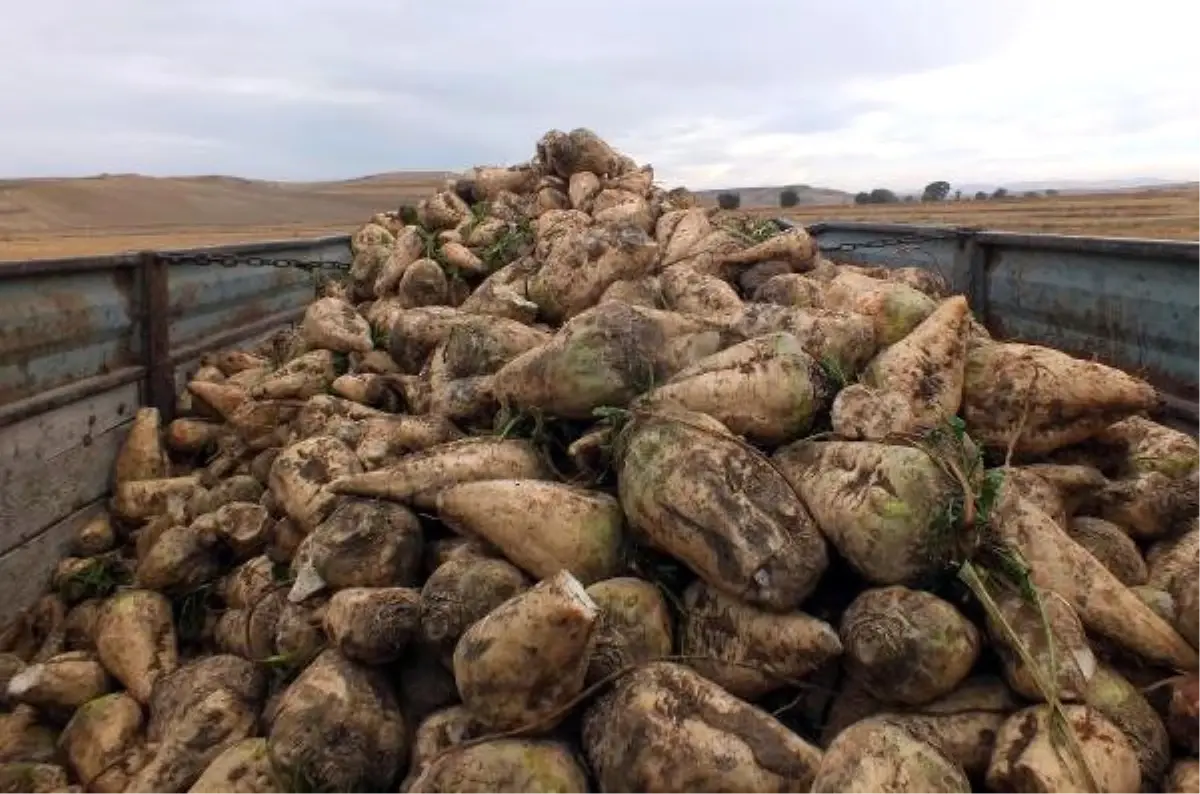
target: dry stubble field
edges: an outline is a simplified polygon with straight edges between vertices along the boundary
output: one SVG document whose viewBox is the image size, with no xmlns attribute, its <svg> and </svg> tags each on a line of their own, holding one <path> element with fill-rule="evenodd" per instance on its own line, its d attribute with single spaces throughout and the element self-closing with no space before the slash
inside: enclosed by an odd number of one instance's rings
<svg viewBox="0 0 1200 794">
<path fill-rule="evenodd" d="M 73 179 L 0 180 L 0 260 L 85 256 L 137 250 L 178 248 L 277 239 L 312 237 L 350 232 L 376 211 L 390 209 L 428 194 L 442 184 L 445 174 L 394 173 L 341 182 L 281 183 L 222 177 L 160 178 L 123 175 Z M 822 220 L 846 220 L 974 226 L 1005 231 L 1196 240 L 1200 226 L 1200 194 L 1195 188 L 1015 199 L 873 206 L 809 205 L 791 209 L 757 208 L 750 211 L 763 216 L 785 216 L 807 224 Z"/>
<path fill-rule="evenodd" d="M 0 180 L 0 261 L 97 255 L 140 250 L 165 249 L 341 234 L 351 231 L 373 214 L 425 196 L 443 185 L 445 174 L 395 173 L 337 182 L 281 183 L 219 176 L 207 177 L 151 178 L 135 175 L 119 175 L 85 178 Z"/>
<path fill-rule="evenodd" d="M 983 227 L 991 230 L 1075 235 L 1194 240 L 1200 239 L 1200 190 L 1192 188 L 1119 192 L 996 200 L 857 206 L 807 206 L 784 210 L 753 210 L 757 214 L 780 215 L 808 224 L 823 220 L 845 220 Z"/>
</svg>

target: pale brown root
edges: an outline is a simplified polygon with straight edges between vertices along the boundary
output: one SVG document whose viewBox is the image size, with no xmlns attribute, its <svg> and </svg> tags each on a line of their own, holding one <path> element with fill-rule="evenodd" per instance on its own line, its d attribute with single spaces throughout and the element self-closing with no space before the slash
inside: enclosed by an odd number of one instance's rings
<svg viewBox="0 0 1200 794">
<path fill-rule="evenodd" d="M 520 439 L 503 439 L 492 437 L 480 437 L 440 444 L 408 455 L 392 466 L 363 474 L 341 477 L 330 484 L 331 493 L 386 499 L 401 502 L 410 502 L 421 508 L 435 508 L 437 491 L 460 483 L 496 479 L 551 479 L 551 475 L 537 451 L 530 442 Z"/>
<path fill-rule="evenodd" d="M 1073 606 L 1085 626 L 1150 661 L 1187 670 L 1195 670 L 1198 663 L 1196 651 L 1168 624 L 1159 617 L 1046 514 L 1005 486 L 991 520 L 1002 540 L 1018 551 L 1030 567 L 1032 581 L 1040 587 L 1059 593 Z"/>
<path fill-rule="evenodd" d="M 940 570 L 950 559 L 956 541 L 950 528 L 938 526 L 955 489 L 952 481 L 930 455 L 915 447 L 871 442 L 813 441 L 803 440 L 779 449 L 771 460 L 803 500 L 823 534 L 853 566 L 871 582 L 879 584 L 897 584 L 917 580 Z"/>
<path fill-rule="evenodd" d="M 1007 720 L 997 736 L 995 750 L 986 776 L 989 789 L 1009 791 L 1088 791 L 1084 772 L 1070 755 L 1061 751 L 1053 729 L 1050 706 L 1032 706 L 1016 713 Z M 1085 760 L 1099 786 L 1097 792 L 1128 792 L 1141 790 L 1141 777 L 1136 754 L 1123 733 L 1097 711 L 1088 706 L 1067 705 L 1062 707 L 1071 727 L 1080 738 Z"/>
<path fill-rule="evenodd" d="M 671 615 L 659 588 L 651 583 L 637 577 L 619 577 L 596 582 L 586 590 L 601 611 L 592 658 L 588 667 L 587 683 L 591 685 L 633 665 L 669 655 L 674 645 Z"/>
<path fill-rule="evenodd" d="M 700 360 L 676 373 L 670 380 L 639 398 L 638 405 L 672 404 L 709 415 L 752 442 L 775 445 L 794 439 L 807 431 L 827 400 L 825 378 L 818 365 L 791 334 L 777 333 L 762 336 L 730 347 Z"/>
<path fill-rule="evenodd" d="M 96 641 L 98 658 L 111 675 L 124 685 L 130 695 L 143 704 L 148 702 L 155 682 L 178 666 L 178 651 L 170 602 L 158 593 L 142 590 L 129 590 L 115 595 L 106 602 L 97 622 Z"/>
<path fill-rule="evenodd" d="M 957 296 L 945 301 L 904 338 L 886 348 L 869 363 L 861 376 L 860 382 L 843 389 L 834 402 L 831 417 L 834 431 L 843 437 L 880 440 L 893 435 L 921 433 L 942 425 L 958 413 L 962 398 L 966 349 L 966 319 L 970 313 L 965 298 Z"/>
<path fill-rule="evenodd" d="M 992 617 L 987 620 L 988 633 L 1002 661 L 1005 678 L 1015 692 L 1033 701 L 1046 699 L 1048 694 L 1041 691 L 1039 681 L 1049 681 L 1057 697 L 1065 701 L 1083 699 L 1097 670 L 1097 662 L 1081 623 L 1073 608 L 1059 594 L 1049 591 L 1040 593 L 1041 608 L 1013 589 L 1001 589 L 991 594 L 999 611 L 1023 648 L 1020 653 L 1007 632 Z M 1041 670 L 1036 675 L 1027 668 L 1023 658 L 1033 658 Z M 1049 638 L 1041 618 L 1044 609 L 1050 632 Z"/>
<path fill-rule="evenodd" d="M 666 406 L 637 416 L 626 429 L 618 468 L 619 498 L 636 536 L 677 558 L 714 586 L 749 603 L 774 611 L 792 611 L 812 592 L 828 563 L 826 544 L 797 493 L 765 457 L 730 434 L 724 426 L 709 416 Z"/>
<path fill-rule="evenodd" d="M 970 347 L 966 365 L 962 415 L 973 438 L 985 446 L 1005 449 L 1011 441 L 1011 431 L 1026 413 L 1023 429 L 1014 445 L 1017 454 L 1045 454 L 1092 437 L 1114 422 L 1153 407 L 1157 401 L 1156 391 L 1146 383 L 1113 368 L 1091 361 L 1086 361 L 1049 348 L 1013 343 L 986 343 Z"/>
<path fill-rule="evenodd" d="M 618 500 L 608 495 L 558 483 L 524 479 L 505 479 L 464 483 L 442 490 L 437 497 L 438 517 L 448 526 L 468 536 L 479 537 L 499 549 L 507 558 L 538 579 L 550 577 L 561 570 L 567 570 L 586 586 L 617 573 L 621 563 L 621 552 L 624 535 L 624 518 Z"/>
<path fill-rule="evenodd" d="M 135 413 L 133 422 L 114 464 L 114 482 L 123 483 L 142 480 L 157 480 L 169 476 L 169 462 L 161 444 L 161 418 L 157 408 L 139 408 Z"/>
<path fill-rule="evenodd" d="M 886 717 L 873 717 L 855 723 L 840 733 L 825 752 L 810 791 L 819 792 L 876 791 L 970 792 L 970 785 L 962 768 L 933 744 L 922 740 L 902 723 L 895 724 Z"/>
<path fill-rule="evenodd" d="M 965 679 L 978 657 L 981 648 L 979 631 L 949 603 L 930 594 L 898 586 L 863 591 L 842 616 L 840 634 L 848 668 L 876 698 L 895 703 L 919 705 L 950 693 Z"/>
<path fill-rule="evenodd" d="M 322 298 L 310 304 L 305 313 L 301 326 L 301 335 L 311 350 L 319 348 L 344 353 L 370 351 L 373 347 L 369 323 L 358 314 L 350 303 L 334 298 Z"/>
<path fill-rule="evenodd" d="M 584 714 L 582 738 L 584 752 L 603 791 L 804 791 L 810 788 L 821 762 L 821 752 L 782 725 L 769 714 L 729 694 L 724 689 L 681 664 L 654 661 L 622 676 L 609 691 L 596 700 Z"/>
<path fill-rule="evenodd" d="M 404 790 L 411 792 L 462 792 L 480 790 L 495 792 L 585 792 L 590 791 L 586 773 L 569 746 L 564 742 L 541 739 L 503 739 L 472 746 L 459 753 L 431 762 Z"/>
<path fill-rule="evenodd" d="M 391 785 L 408 752 L 405 725 L 390 686 L 378 671 L 351 662 L 334 651 L 325 651 L 288 687 L 278 705 L 268 736 L 268 751 L 272 765 L 289 791 L 303 785 L 335 790 L 381 790 Z M 335 730 L 345 738 L 331 743 L 329 737 Z"/>
<path fill-rule="evenodd" d="M 834 627 L 800 612 L 785 614 L 767 612 L 742 603 L 706 585 L 700 580 L 691 585 L 684 595 L 684 608 L 680 631 L 680 651 L 682 655 L 713 660 L 691 663 L 696 670 L 737 697 L 753 700 L 792 681 L 802 679 L 842 653 L 842 644 Z M 724 660 L 740 664 L 725 665 Z"/>
<path fill-rule="evenodd" d="M 578 580 L 564 571 L 507 600 L 465 631 L 456 646 L 453 663 L 457 689 L 474 718 L 492 729 L 511 729 L 555 713 L 582 690 L 594 644 L 599 610 Z"/>
</svg>

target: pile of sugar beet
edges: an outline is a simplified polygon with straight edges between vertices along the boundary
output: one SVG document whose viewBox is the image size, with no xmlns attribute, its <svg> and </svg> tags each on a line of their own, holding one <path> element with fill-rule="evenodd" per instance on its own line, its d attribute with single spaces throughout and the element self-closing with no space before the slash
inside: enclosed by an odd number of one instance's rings
<svg viewBox="0 0 1200 794">
<path fill-rule="evenodd" d="M 344 279 L 323 284 L 299 326 L 252 349 L 210 354 L 191 378 L 172 418 L 141 408 L 116 462 L 110 510 L 82 528 L 46 595 L 0 637 L 0 791 L 122 791 L 1197 791 L 1197 440 L 1156 421 L 1157 392 L 1129 374 L 1048 348 L 995 340 L 936 275 L 917 268 L 875 269 L 827 261 L 805 230 L 699 207 L 686 190 L 664 191 L 643 168 L 586 130 L 546 133 L 527 165 L 476 169 L 410 208 L 378 215 L 353 235 L 354 266 Z"/>
</svg>

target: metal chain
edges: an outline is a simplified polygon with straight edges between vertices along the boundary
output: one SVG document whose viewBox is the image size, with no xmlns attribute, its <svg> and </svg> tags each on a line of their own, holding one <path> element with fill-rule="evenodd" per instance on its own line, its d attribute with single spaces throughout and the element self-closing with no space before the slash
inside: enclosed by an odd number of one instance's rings
<svg viewBox="0 0 1200 794">
<path fill-rule="evenodd" d="M 235 267 L 271 267 L 283 269 L 292 268 L 310 272 L 327 270 L 348 272 L 352 267 L 349 263 L 330 261 L 317 261 L 239 254 L 205 253 L 159 253 L 159 258 L 171 265 L 189 265 Z"/>
<path fill-rule="evenodd" d="M 957 236 L 953 234 L 911 234 L 905 236 L 877 239 L 858 242 L 850 242 L 831 244 L 818 244 L 819 250 L 823 253 L 846 252 L 867 248 L 886 248 L 908 246 L 916 246 L 937 240 L 953 239 Z"/>
<path fill-rule="evenodd" d="M 190 252 L 186 253 L 159 253 L 158 257 L 170 265 L 186 265 L 236 267 L 272 267 L 282 269 L 292 268 L 307 271 L 333 271 L 346 272 L 351 269 L 351 264 L 337 261 L 318 261 L 271 257 L 256 255 Z M 936 240 L 954 239 L 956 235 L 952 233 L 940 234 L 924 233 L 862 241 L 831 244 L 817 244 L 822 253 L 848 252 L 857 250 L 906 246 L 916 246 Z"/>
</svg>

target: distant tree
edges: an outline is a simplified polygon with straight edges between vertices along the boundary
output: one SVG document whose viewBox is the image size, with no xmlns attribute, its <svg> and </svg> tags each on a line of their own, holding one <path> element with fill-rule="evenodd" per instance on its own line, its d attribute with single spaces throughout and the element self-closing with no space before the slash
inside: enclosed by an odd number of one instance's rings
<svg viewBox="0 0 1200 794">
<path fill-rule="evenodd" d="M 898 203 L 902 199 L 894 192 L 885 188 L 876 188 L 869 192 L 861 192 L 855 195 L 854 200 L 856 204 L 879 204 Z"/>
<path fill-rule="evenodd" d="M 1003 199 L 1008 197 L 1009 193 L 1007 189 L 1002 187 L 999 187 L 992 193 L 991 198 L 994 199 Z"/>
<path fill-rule="evenodd" d="M 962 190 L 955 190 L 954 195 L 954 201 L 962 201 Z"/>
<path fill-rule="evenodd" d="M 1046 189 L 1044 192 L 1046 196 L 1057 196 L 1061 192 L 1057 189 L 1050 188 L 1052 189 Z"/>
<path fill-rule="evenodd" d="M 922 201 L 944 201 L 949 194 L 951 187 L 949 183 L 943 180 L 932 182 L 925 186 L 922 196 Z"/>
<path fill-rule="evenodd" d="M 799 202 L 799 196 L 797 188 L 788 188 L 780 192 L 779 197 L 779 206 L 786 208 L 796 206 Z"/>
<path fill-rule="evenodd" d="M 987 192 L 980 190 L 975 193 L 974 199 L 978 201 L 986 200 L 989 198 L 989 194 Z"/>
<path fill-rule="evenodd" d="M 899 198 L 893 191 L 882 188 L 876 188 L 870 192 L 871 203 L 880 204 L 895 203 L 899 202 Z"/>
<path fill-rule="evenodd" d="M 912 194 L 908 194 L 903 197 L 903 203 L 912 203 L 916 201 L 916 197 Z"/>
<path fill-rule="evenodd" d="M 717 195 L 717 199 L 718 207 L 723 210 L 735 210 L 740 207 L 741 199 L 739 193 L 731 192 L 722 192 Z"/>
<path fill-rule="evenodd" d="M 1041 197 L 1041 193 L 1035 190 L 1025 191 L 1023 195 L 1026 198 L 1037 198 Z"/>
</svg>

